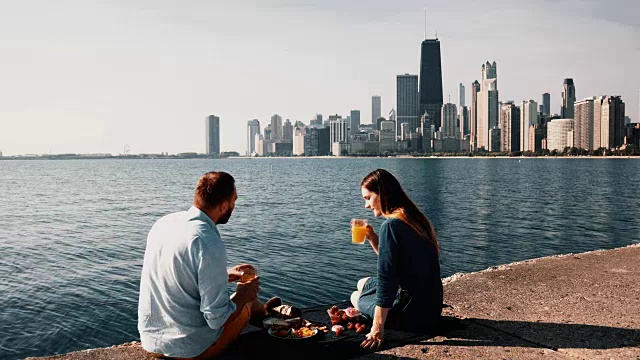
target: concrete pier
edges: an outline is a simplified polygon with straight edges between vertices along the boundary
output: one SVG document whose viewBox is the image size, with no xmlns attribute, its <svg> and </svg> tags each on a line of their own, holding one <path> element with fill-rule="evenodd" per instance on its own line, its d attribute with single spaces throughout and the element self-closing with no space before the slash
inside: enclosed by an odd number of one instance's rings
<svg viewBox="0 0 640 360">
<path fill-rule="evenodd" d="M 440 335 L 417 343 L 385 350 L 359 357 L 358 359 L 622 359 L 640 359 L 640 243 L 622 248 L 540 258 L 491 268 L 475 273 L 459 274 L 443 279 L 445 302 L 448 306 L 443 312 L 445 322 L 456 322 L 455 328 Z M 37 359 L 92 360 L 108 360 L 151 359 L 136 342 L 107 348 L 87 350 Z M 294 358 L 305 358 L 304 354 L 296 354 Z"/>
</svg>

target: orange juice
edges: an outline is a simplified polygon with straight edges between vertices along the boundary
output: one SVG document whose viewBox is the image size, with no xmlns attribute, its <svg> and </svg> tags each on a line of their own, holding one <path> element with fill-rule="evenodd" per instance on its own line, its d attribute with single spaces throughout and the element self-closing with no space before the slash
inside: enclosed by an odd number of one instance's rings
<svg viewBox="0 0 640 360">
<path fill-rule="evenodd" d="M 365 236 L 367 232 L 367 228 L 364 226 L 355 226 L 353 227 L 352 228 L 352 243 L 355 243 L 359 244 L 364 243 L 365 239 Z"/>
<path fill-rule="evenodd" d="M 367 232 L 367 224 L 366 220 L 355 219 L 351 221 L 352 243 L 359 244 L 364 243 Z"/>
<path fill-rule="evenodd" d="M 252 269 L 248 269 L 244 271 L 243 272 L 240 281 L 241 282 L 247 282 L 255 278 L 257 275 L 256 271 Z"/>
</svg>

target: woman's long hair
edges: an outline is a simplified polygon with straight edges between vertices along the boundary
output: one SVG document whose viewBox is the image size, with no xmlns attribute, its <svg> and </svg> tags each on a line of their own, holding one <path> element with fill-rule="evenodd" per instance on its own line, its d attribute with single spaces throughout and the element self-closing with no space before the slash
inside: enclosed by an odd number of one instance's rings
<svg viewBox="0 0 640 360">
<path fill-rule="evenodd" d="M 390 173 L 383 169 L 378 169 L 368 174 L 362 181 L 360 185 L 369 191 L 377 194 L 380 198 L 381 210 L 385 216 L 397 218 L 403 221 L 407 224 L 421 237 L 433 244 L 439 254 L 439 247 L 434 227 L 428 219 L 409 198 L 402 188 L 397 179 Z"/>
</svg>

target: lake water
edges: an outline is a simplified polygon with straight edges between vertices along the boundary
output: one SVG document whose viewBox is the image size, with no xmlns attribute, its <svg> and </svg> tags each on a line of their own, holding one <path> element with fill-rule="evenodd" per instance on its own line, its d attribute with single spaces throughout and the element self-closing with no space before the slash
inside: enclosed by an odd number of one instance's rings
<svg viewBox="0 0 640 360">
<path fill-rule="evenodd" d="M 377 228 L 382 222 L 365 209 L 359 187 L 360 180 L 375 168 L 385 168 L 397 176 L 411 197 L 433 222 L 440 240 L 442 276 L 485 269 L 490 266 L 549 255 L 618 247 L 640 242 L 640 161 L 631 159 L 451 159 L 345 158 L 341 159 L 106 160 L 36 161 L 0 161 L 0 359 L 13 359 L 54 354 L 139 340 L 136 324 L 139 279 L 147 232 L 159 216 L 190 208 L 195 182 L 205 171 L 226 170 L 236 178 L 239 197 L 235 211 L 229 223 L 220 227 L 231 265 L 245 262 L 255 264 L 262 278 L 261 300 L 277 295 L 289 304 L 304 307 L 347 300 L 358 279 L 375 273 L 377 258 L 369 246 L 350 244 L 349 219 L 356 217 L 368 218 Z"/>
</svg>

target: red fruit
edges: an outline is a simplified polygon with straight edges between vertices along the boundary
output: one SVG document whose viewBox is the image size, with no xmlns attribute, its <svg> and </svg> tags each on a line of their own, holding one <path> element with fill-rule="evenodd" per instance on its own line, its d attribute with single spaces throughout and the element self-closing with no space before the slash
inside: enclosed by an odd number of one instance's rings
<svg viewBox="0 0 640 360">
<path fill-rule="evenodd" d="M 353 330 L 351 329 L 355 329 L 357 324 L 355 324 L 351 322 L 350 321 L 347 325 L 348 329 Z"/>
<path fill-rule="evenodd" d="M 344 329 L 343 327 L 339 327 L 341 328 L 337 328 L 335 332 L 337 336 L 339 336 L 343 333 Z"/>
<path fill-rule="evenodd" d="M 364 325 L 361 326 L 356 329 L 356 333 L 362 333 L 366 332 L 367 328 L 366 325 L 362 324 Z"/>
<path fill-rule="evenodd" d="M 346 322 L 347 321 L 350 319 L 346 314 L 343 314 L 341 318 L 342 320 Z"/>
<path fill-rule="evenodd" d="M 345 315 L 345 311 L 343 310 L 338 310 L 335 315 L 337 315 L 341 317 L 343 316 L 341 315 Z"/>
<path fill-rule="evenodd" d="M 335 305 L 333 305 L 329 310 L 329 314 L 331 315 L 335 315 L 339 310 L 339 308 Z"/>
</svg>

